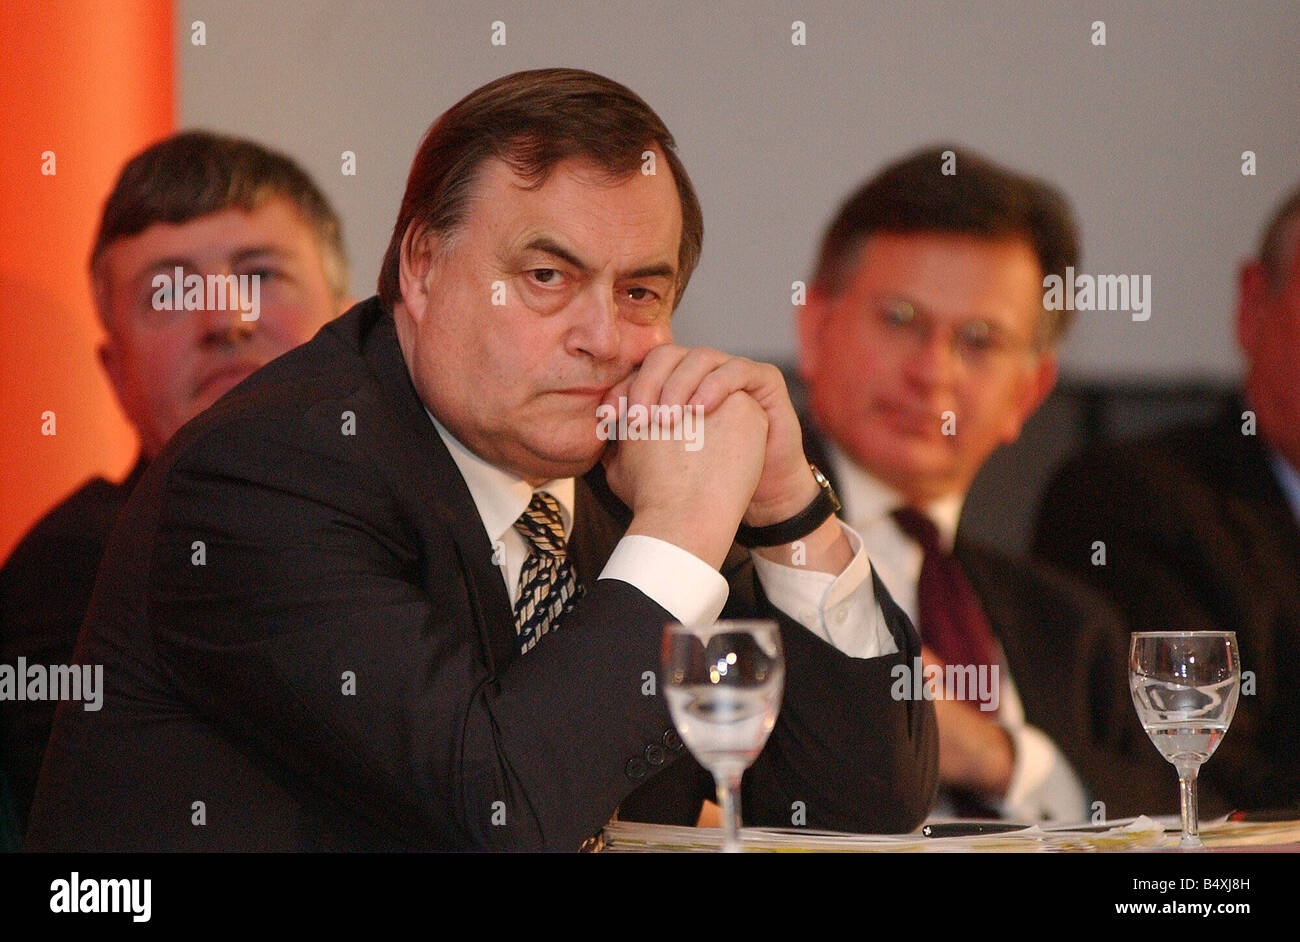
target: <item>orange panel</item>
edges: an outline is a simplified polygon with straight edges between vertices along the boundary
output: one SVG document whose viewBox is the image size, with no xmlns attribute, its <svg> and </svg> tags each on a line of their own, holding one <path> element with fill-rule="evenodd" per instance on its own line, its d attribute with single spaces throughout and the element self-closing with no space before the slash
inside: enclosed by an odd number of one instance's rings
<svg viewBox="0 0 1300 942">
<path fill-rule="evenodd" d="M 122 416 L 94 353 L 102 333 L 92 306 L 86 263 L 103 201 L 126 158 L 174 130 L 175 61 L 172 0 L 89 0 L 52 4 L 45 0 L 6 0 L 0 18 L 0 83 L 5 145 L 0 150 L 0 175 L 6 192 L 0 206 L 0 482 L 0 558 L 4 558 L 36 519 L 89 476 L 123 477 L 137 454 L 134 433 Z M 42 435 L 43 413 L 54 412 L 55 435 Z M 46 152 L 53 152 L 54 174 L 43 174 Z"/>
</svg>

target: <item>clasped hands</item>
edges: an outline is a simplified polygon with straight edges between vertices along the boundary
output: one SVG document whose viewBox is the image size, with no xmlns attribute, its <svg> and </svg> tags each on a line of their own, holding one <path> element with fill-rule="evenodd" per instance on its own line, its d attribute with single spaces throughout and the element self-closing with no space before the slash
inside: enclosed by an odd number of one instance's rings
<svg viewBox="0 0 1300 942">
<path fill-rule="evenodd" d="M 681 441 L 640 439 L 611 442 L 602 458 L 610 487 L 634 512 L 628 533 L 654 536 L 683 548 L 716 568 L 721 568 L 742 520 L 753 527 L 778 523 L 800 513 L 817 495 L 819 489 L 804 454 L 800 426 L 782 376 L 776 367 L 709 349 L 663 345 L 650 350 L 638 369 L 608 391 L 603 404 L 624 408 L 664 406 L 699 407 L 703 416 L 695 447 L 687 450 Z M 799 561 L 810 570 L 838 573 L 852 560 L 853 552 L 838 523 L 832 517 L 803 539 Z M 754 551 L 773 561 L 791 565 L 790 547 L 764 547 Z"/>
</svg>

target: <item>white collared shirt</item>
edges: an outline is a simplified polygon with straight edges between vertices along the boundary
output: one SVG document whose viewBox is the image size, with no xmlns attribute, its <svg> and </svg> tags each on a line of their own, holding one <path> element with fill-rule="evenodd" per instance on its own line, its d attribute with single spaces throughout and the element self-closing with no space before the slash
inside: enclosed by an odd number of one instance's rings
<svg viewBox="0 0 1300 942">
<path fill-rule="evenodd" d="M 997 653 L 1000 664 L 997 722 L 1005 728 L 1013 741 L 1015 756 L 1011 781 L 998 809 L 1005 818 L 1027 821 L 1052 820 L 1069 822 L 1089 820 L 1086 789 L 1068 760 L 1044 732 L 1026 722 L 1023 708 L 999 643 Z M 901 495 L 858 466 L 833 443 L 826 441 L 828 459 L 843 508 L 842 515 L 861 536 L 881 580 L 915 625 L 919 625 L 918 587 L 924 551 L 894 520 L 892 511 L 906 504 Z M 943 496 L 923 509 L 938 529 L 940 541 L 951 551 L 964 499 L 963 493 Z M 938 815 L 946 809 L 935 808 Z"/>
<path fill-rule="evenodd" d="M 873 657 L 894 653 L 898 650 L 874 596 L 869 564 L 860 536 L 844 527 L 856 556 L 839 576 L 774 563 L 753 556 L 757 574 L 769 602 L 851 657 Z M 618 543 L 598 578 L 618 579 L 634 586 L 683 623 L 707 623 L 719 618 L 730 590 L 724 577 L 704 561 L 676 545 L 645 535 L 625 535 Z M 497 559 L 512 603 L 517 599 L 519 575 L 530 549 L 513 525 L 531 501 L 534 490 L 549 492 L 560 505 L 566 540 L 572 532 L 575 486 L 573 478 L 552 480 L 536 487 L 484 461 L 461 443 L 425 409 L 464 478 Z"/>
</svg>

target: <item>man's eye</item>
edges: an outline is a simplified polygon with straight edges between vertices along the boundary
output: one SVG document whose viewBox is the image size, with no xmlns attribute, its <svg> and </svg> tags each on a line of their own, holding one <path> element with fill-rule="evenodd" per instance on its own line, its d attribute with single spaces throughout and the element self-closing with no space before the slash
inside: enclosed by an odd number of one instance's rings
<svg viewBox="0 0 1300 942">
<path fill-rule="evenodd" d="M 544 285 L 550 285 L 557 284 L 561 279 L 561 273 L 555 269 L 545 268 L 531 270 L 530 274 L 534 281 Z"/>
<path fill-rule="evenodd" d="M 909 304 L 901 301 L 883 305 L 880 313 L 882 322 L 889 326 L 899 327 L 911 324 L 915 319 L 915 309 Z"/>
<path fill-rule="evenodd" d="M 969 350 L 983 352 L 994 348 L 999 345 L 996 335 L 991 325 L 983 321 L 974 321 L 963 324 L 958 333 L 961 345 Z"/>
<path fill-rule="evenodd" d="M 653 291 L 644 287 L 637 286 L 626 289 L 626 295 L 630 300 L 638 302 L 655 300 L 659 296 Z"/>
</svg>

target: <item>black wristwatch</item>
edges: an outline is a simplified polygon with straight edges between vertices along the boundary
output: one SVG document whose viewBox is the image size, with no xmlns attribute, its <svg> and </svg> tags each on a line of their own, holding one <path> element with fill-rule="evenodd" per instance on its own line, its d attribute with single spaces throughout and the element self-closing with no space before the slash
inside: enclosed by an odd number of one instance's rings
<svg viewBox="0 0 1300 942">
<path fill-rule="evenodd" d="M 748 548 L 780 546 L 797 540 L 813 532 L 829 517 L 839 512 L 841 504 L 828 479 L 814 464 L 808 464 L 820 489 L 818 495 L 804 510 L 787 520 L 767 526 L 755 527 L 740 523 L 735 541 Z"/>
</svg>

